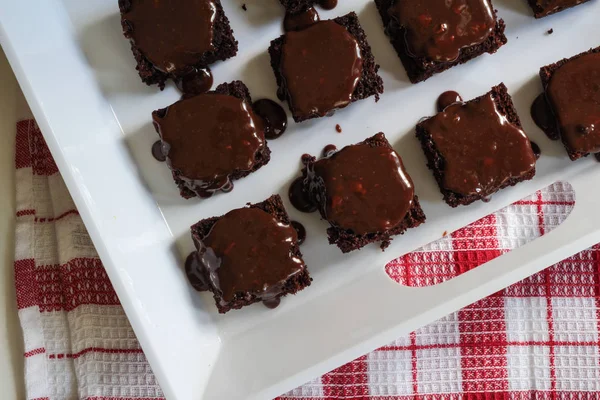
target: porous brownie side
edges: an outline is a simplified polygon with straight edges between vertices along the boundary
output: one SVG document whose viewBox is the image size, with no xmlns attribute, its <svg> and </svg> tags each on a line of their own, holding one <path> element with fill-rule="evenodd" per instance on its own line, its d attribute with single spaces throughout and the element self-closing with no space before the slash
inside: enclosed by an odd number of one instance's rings
<svg viewBox="0 0 600 400">
<path fill-rule="evenodd" d="M 212 93 L 230 95 L 245 100 L 248 104 L 252 104 L 252 100 L 248 89 L 244 83 L 240 81 L 232 81 L 234 82 L 220 84 L 215 90 L 207 93 Z M 231 181 L 240 179 L 254 172 L 269 162 L 271 152 L 265 141 L 265 146 L 256 156 L 256 162 L 251 170 L 245 171 L 239 170 L 234 172 L 229 176 Z M 180 191 L 181 196 L 187 199 L 197 197 L 196 193 L 188 187 L 193 184 L 193 180 L 185 178 L 178 169 L 172 169 L 172 175 Z M 164 112 L 169 107 L 154 111 L 153 114 Z"/>
<path fill-rule="evenodd" d="M 587 2 L 588 0 L 581 0 L 578 2 L 573 2 L 573 4 L 565 6 L 562 6 L 548 13 L 545 8 L 539 5 L 536 0 L 528 0 L 529 5 L 532 9 L 534 13 L 534 17 L 537 19 L 542 18 L 546 16 L 551 15 Z"/>
<path fill-rule="evenodd" d="M 251 293 L 236 293 L 233 300 L 228 303 L 224 307 L 220 305 L 221 299 L 221 294 L 214 286 L 209 285 L 209 289 L 212 293 L 219 312 L 224 314 L 232 309 L 238 309 L 251 304 L 262 301 L 255 295 Z M 254 204 L 247 204 L 251 208 L 257 208 L 268 213 L 281 223 L 289 225 L 291 222 L 279 195 L 273 195 L 262 202 Z M 293 276 L 287 280 L 281 293 L 278 298 L 288 294 L 294 294 L 299 291 L 310 285 L 312 280 L 307 269 Z M 191 234 L 197 249 L 198 247 L 197 243 L 201 242 L 210 232 L 215 223 L 219 220 L 220 217 L 212 217 L 200 221 L 191 227 Z M 302 254 L 298 245 L 296 243 L 292 248 L 292 252 L 293 256 L 302 259 Z M 205 282 L 212 282 L 206 275 Z"/>
<path fill-rule="evenodd" d="M 387 248 L 392 240 L 392 236 L 403 234 L 407 229 L 416 227 L 425 222 L 426 217 L 415 194 L 412 205 L 404 219 L 396 226 L 384 232 L 376 232 L 363 235 L 359 235 L 344 229 L 338 227 L 332 226 L 327 229 L 329 243 L 337 245 L 344 254 L 361 248 L 368 244 L 375 242 L 381 242 L 381 250 Z M 364 143 L 372 147 L 382 147 L 393 148 L 385 138 L 379 139 L 371 137 L 358 144 Z M 317 198 L 316 193 L 325 193 L 325 189 L 322 179 L 318 178 L 313 183 L 314 191 L 310 194 L 313 199 Z M 327 220 L 326 211 L 325 196 L 319 196 L 323 201 L 318 204 L 320 213 L 323 219 Z M 303 160 L 306 166 L 303 170 L 303 176 L 307 178 L 307 167 L 318 160 L 314 157 L 305 157 Z"/>
<path fill-rule="evenodd" d="M 220 0 L 213 0 L 216 7 L 216 13 L 214 22 L 213 41 L 214 50 L 209 52 L 204 53 L 199 62 L 194 65 L 189 65 L 190 69 L 207 67 L 217 61 L 226 59 L 236 56 L 238 49 L 238 43 L 233 34 L 229 21 L 224 12 Z M 164 89 L 166 81 L 170 78 L 176 80 L 181 76 L 177 74 L 170 74 L 163 72 L 158 69 L 146 58 L 142 52 L 131 39 L 131 33 L 129 25 L 125 22 L 124 15 L 131 7 L 131 0 L 119 0 L 119 6 L 122 19 L 122 26 L 125 37 L 130 39 L 132 51 L 137 63 L 136 68 L 143 82 L 149 85 L 158 84 L 161 90 Z"/>
<path fill-rule="evenodd" d="M 461 49 L 458 57 L 455 61 L 449 62 L 433 62 L 430 66 L 424 67 L 427 59 L 410 57 L 405 39 L 405 29 L 401 26 L 388 14 L 388 10 L 393 4 L 395 0 L 374 0 L 381 17 L 385 31 L 398 55 L 407 73 L 409 80 L 413 83 L 417 83 L 425 80 L 437 73 L 442 72 L 455 66 L 464 63 L 485 53 L 494 53 L 502 46 L 507 43 L 507 39 L 504 34 L 505 24 L 503 20 L 497 18 L 496 10 L 493 11 L 496 24 L 490 36 L 483 42 L 479 44 Z"/>
<path fill-rule="evenodd" d="M 377 73 L 379 69 L 379 65 L 375 63 L 371 48 L 367 41 L 366 35 L 360 24 L 357 14 L 352 12 L 344 16 L 333 19 L 333 21 L 346 28 L 349 32 L 357 41 L 359 45 L 363 61 L 363 68 L 362 75 L 352 95 L 352 102 L 370 97 L 374 95 L 377 101 L 380 95 L 384 90 L 382 78 Z M 286 36 L 284 35 L 272 41 L 269 50 L 272 68 L 275 75 L 278 87 L 278 97 L 282 100 L 287 99 L 287 88 L 280 71 L 282 48 Z M 316 117 L 300 118 L 294 116 L 295 122 L 299 122 Z"/>
<path fill-rule="evenodd" d="M 545 92 L 555 71 L 556 71 L 562 66 L 570 61 L 585 55 L 595 53 L 600 53 L 600 47 L 597 47 L 569 58 L 565 58 L 554 63 L 540 68 L 539 75 Z M 561 138 L 558 120 L 555 118 L 556 123 L 552 127 L 548 127 L 547 131 L 545 131 L 546 135 L 553 140 L 557 140 Z M 576 160 L 582 157 L 588 156 L 591 153 L 585 153 L 574 151 L 568 147 L 568 143 L 564 140 L 562 140 L 564 146 L 571 160 Z M 551 109 L 552 107 L 548 102 Z"/>
<path fill-rule="evenodd" d="M 320 2 L 317 0 L 279 0 L 287 12 L 291 14 L 296 14 L 305 10 Z"/>
<path fill-rule="evenodd" d="M 509 179 L 490 193 L 463 195 L 444 188 L 444 158 L 437 149 L 430 133 L 424 128 L 422 123 L 419 123 L 416 128 L 416 135 L 419 140 L 428 161 L 427 166 L 431 169 L 446 203 L 452 207 L 456 207 L 460 205 L 467 205 L 484 198 L 506 187 L 515 185 L 520 182 L 532 179 L 535 174 L 535 167 L 531 169 L 528 173 L 520 177 Z M 497 86 L 493 87 L 491 91 L 495 103 L 498 110 L 509 122 L 522 129 L 521 123 L 514 105 L 505 85 L 502 83 Z M 488 94 L 485 94 L 468 102 L 475 102 Z"/>
</svg>

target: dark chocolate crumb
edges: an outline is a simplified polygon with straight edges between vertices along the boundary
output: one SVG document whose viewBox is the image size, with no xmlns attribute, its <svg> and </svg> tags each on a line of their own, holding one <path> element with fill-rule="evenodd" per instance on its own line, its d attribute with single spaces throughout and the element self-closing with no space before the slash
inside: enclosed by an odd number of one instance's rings
<svg viewBox="0 0 600 400">
<path fill-rule="evenodd" d="M 549 34 L 553 34 L 554 31 L 553 28 L 552 28 L 548 30 L 547 33 L 547 34 L 551 35 Z"/>
<path fill-rule="evenodd" d="M 245 3 L 243 3 L 241 7 L 244 11 L 247 11 L 247 7 Z"/>
</svg>

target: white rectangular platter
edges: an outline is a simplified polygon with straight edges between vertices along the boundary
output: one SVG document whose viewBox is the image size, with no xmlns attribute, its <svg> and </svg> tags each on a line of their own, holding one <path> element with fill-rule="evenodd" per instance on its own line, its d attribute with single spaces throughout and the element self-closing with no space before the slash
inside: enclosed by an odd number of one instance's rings
<svg viewBox="0 0 600 400">
<path fill-rule="evenodd" d="M 508 43 L 494 55 L 485 55 L 414 86 L 409 81 L 385 34 L 373 0 L 342 0 L 335 10 L 320 13 L 323 19 L 355 11 L 365 29 L 386 88 L 378 104 L 372 98 L 352 104 L 331 117 L 292 126 L 282 138 L 269 143 L 273 155 L 270 164 L 236 183 L 233 192 L 202 201 L 181 199 L 165 165 L 153 160 L 149 149 L 157 137 L 151 125 L 150 112 L 178 100 L 179 94 L 171 85 L 163 92 L 141 83 L 135 70 L 135 62 L 122 35 L 116 0 L 0 0 L 0 36 L 1 42 L 161 386 L 169 399 L 268 399 L 278 395 L 400 336 L 526 277 L 600 240 L 600 215 L 596 206 L 600 188 L 600 166 L 591 158 L 570 163 L 561 145 L 546 138 L 529 117 L 529 105 L 541 90 L 537 71 L 542 66 L 600 45 L 600 1 L 596 0 L 546 19 L 534 20 L 525 0 L 494 0 L 499 16 L 506 20 Z M 344 145 L 357 142 L 382 130 L 403 158 L 427 217 L 427 223 L 395 239 L 384 254 L 374 245 L 346 255 L 326 243 L 326 224 L 316 216 L 296 212 L 287 201 L 287 186 L 299 172 L 302 153 L 318 154 L 326 144 Z M 260 304 L 219 316 L 209 294 L 197 294 L 188 284 L 181 268 L 183 257 L 193 248 L 188 231 L 192 223 L 268 197 L 275 192 L 284 196 L 290 215 L 307 226 L 308 238 L 302 249 L 314 283 L 298 295 L 286 297 L 278 309 L 269 310 Z M 476 97 L 502 81 L 508 86 L 527 132 L 542 150 L 535 179 L 497 193 L 491 202 L 453 209 L 444 204 L 414 135 L 414 126 L 421 117 L 433 114 L 436 97 L 444 90 L 457 89 L 465 99 Z M 430 288 L 406 288 L 391 281 L 383 270 L 387 261 L 434 240 L 557 180 L 569 181 L 577 193 L 576 206 L 567 221 L 546 236 L 445 283 Z M 275 97 L 276 87 L 267 52 L 270 40 L 280 36 L 283 13 L 276 0 L 245 0 L 248 10 L 242 11 L 242 0 L 222 0 L 241 52 L 234 58 L 214 66 L 215 84 L 241 78 L 254 98 Z M 335 133 L 335 124 L 342 125 L 343 134 Z"/>
</svg>

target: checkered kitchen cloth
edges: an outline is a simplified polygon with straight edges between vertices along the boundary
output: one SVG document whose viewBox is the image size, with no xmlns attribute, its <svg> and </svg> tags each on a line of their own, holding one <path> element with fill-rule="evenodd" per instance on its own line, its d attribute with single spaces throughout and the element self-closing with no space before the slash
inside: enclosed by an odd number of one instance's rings
<svg viewBox="0 0 600 400">
<path fill-rule="evenodd" d="M 600 399 L 600 260 L 600 246 L 596 246 L 531 277 L 318 378 L 284 395 L 281 399 L 546 399 Z M 25 343 L 25 373 L 28 399 L 155 399 L 163 396 L 90 240 L 80 217 L 34 121 L 21 121 L 17 127 L 16 155 L 17 209 L 15 268 L 18 307 Z M 389 275 L 401 284 L 415 286 L 432 285 L 462 273 L 546 233 L 565 219 L 574 204 L 574 194 L 568 184 L 558 183 L 423 248 L 395 260 L 386 267 Z"/>
</svg>

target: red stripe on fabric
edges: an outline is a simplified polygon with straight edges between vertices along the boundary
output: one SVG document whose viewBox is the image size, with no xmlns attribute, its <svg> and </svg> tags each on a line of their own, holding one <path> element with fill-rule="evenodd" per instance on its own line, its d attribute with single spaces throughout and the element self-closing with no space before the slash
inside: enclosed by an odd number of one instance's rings
<svg viewBox="0 0 600 400">
<path fill-rule="evenodd" d="M 558 201 L 546 200 L 545 199 L 544 204 L 549 205 L 554 205 L 571 206 L 575 205 L 575 201 Z M 511 204 L 514 205 L 537 205 L 539 201 L 535 200 L 521 200 Z"/>
<path fill-rule="evenodd" d="M 596 341 L 555 341 L 551 342 L 547 341 L 506 341 L 502 340 L 498 341 L 489 340 L 485 342 L 485 346 L 521 346 L 525 347 L 538 346 L 549 346 L 551 343 L 555 346 L 600 346 L 600 340 Z M 477 340 L 470 343 L 453 343 L 417 345 L 413 345 L 401 346 L 393 345 L 383 346 L 375 351 L 402 351 L 419 350 L 442 349 L 475 347 L 479 347 L 483 344 Z"/>
<path fill-rule="evenodd" d="M 505 289 L 503 292 L 506 297 L 556 297 L 595 298 L 597 287 L 596 281 L 597 275 L 597 267 L 595 263 L 595 249 L 588 249 L 577 254 L 552 266 L 547 269 Z M 548 285 L 547 279 L 551 284 Z"/>
<path fill-rule="evenodd" d="M 165 400 L 165 398 L 158 398 L 154 397 L 152 398 L 144 397 L 146 398 L 138 397 L 99 397 L 95 396 L 93 397 L 88 397 L 84 399 L 89 400 Z"/>
<path fill-rule="evenodd" d="M 504 308 L 504 298 L 495 294 L 459 311 L 458 315 L 459 323 L 461 359 L 462 385 L 464 392 L 494 392 L 508 389 L 508 376 L 506 355 L 507 351 L 507 343 Z M 452 234 L 452 244 L 455 250 L 454 255 L 456 267 L 456 275 L 466 272 L 502 255 L 497 239 L 496 216 L 492 214 Z"/>
<path fill-rule="evenodd" d="M 76 359 L 81 357 L 89 353 L 115 354 L 143 354 L 142 349 L 110 349 L 98 347 L 90 347 L 73 354 L 64 353 L 56 354 L 49 354 L 47 358 L 54 359 L 61 359 L 65 358 L 72 359 Z"/>
<path fill-rule="evenodd" d="M 54 222 L 59 220 L 67 216 L 72 215 L 79 215 L 79 214 L 78 210 L 74 209 L 65 212 L 56 217 L 50 218 L 35 218 L 35 222 L 43 223 L 50 222 Z"/>
<path fill-rule="evenodd" d="M 552 298 L 551 291 L 552 293 L 551 272 L 547 267 L 542 273 L 543 273 L 546 290 L 545 294 L 547 305 L 547 312 L 546 316 L 547 320 L 549 340 L 548 341 L 550 366 L 551 389 L 553 393 L 556 389 L 556 369 L 555 354 L 554 331 L 553 311 L 552 304 Z M 537 192 L 536 195 L 537 201 L 536 201 L 538 216 L 538 225 L 540 236 L 545 235 L 545 226 L 543 206 L 543 200 L 541 192 Z"/>
<path fill-rule="evenodd" d="M 20 210 L 16 212 L 16 217 L 20 217 L 30 215 L 35 215 L 36 213 L 36 211 L 32 209 L 27 209 L 23 210 Z"/>
<path fill-rule="evenodd" d="M 454 259 L 451 251 L 434 251 L 430 252 L 413 252 L 393 260 L 386 265 L 385 269 L 388 276 L 397 282 L 405 286 L 418 287 L 431 286 L 449 280 L 455 276 Z"/>
<path fill-rule="evenodd" d="M 596 324 L 597 330 L 599 337 L 600 342 L 600 245 L 596 244 L 592 249 L 593 253 L 594 277 L 595 286 L 594 284 L 595 293 L 596 319 Z M 598 355 L 600 359 L 600 345 L 598 347 L 599 351 Z"/>
<path fill-rule="evenodd" d="M 46 353 L 46 349 L 44 348 L 38 348 L 24 353 L 24 357 L 26 358 L 31 357 L 37 355 Z"/>
<path fill-rule="evenodd" d="M 550 400 L 555 396 L 560 399 L 579 400 L 596 400 L 600 399 L 600 394 L 596 392 L 570 391 L 560 391 L 556 392 L 531 390 L 526 390 L 522 391 L 475 392 L 461 393 L 423 394 L 417 396 L 409 395 L 375 395 L 367 397 L 339 397 L 335 398 L 331 397 L 311 397 L 281 396 L 274 400 L 460 400 Z"/>
<path fill-rule="evenodd" d="M 30 167 L 32 166 L 30 150 L 29 143 L 29 129 L 33 122 L 32 120 L 27 120 L 23 121 L 19 121 L 16 126 L 17 130 L 15 148 L 15 168 L 18 169 Z"/>
<path fill-rule="evenodd" d="M 35 123 L 32 123 L 29 133 L 29 138 L 31 157 L 31 161 L 33 169 L 33 174 L 41 176 L 50 176 L 58 173 L 58 169 L 45 141 L 41 132 Z"/>
<path fill-rule="evenodd" d="M 36 284 L 39 291 L 36 304 L 40 307 L 40 311 L 49 312 L 60 310 L 70 311 L 81 305 L 120 305 L 119 301 L 102 264 L 98 258 L 76 258 L 63 265 L 48 265 L 35 268 L 33 274 L 33 280 Z"/>
<path fill-rule="evenodd" d="M 32 259 L 27 259 L 23 260 L 16 260 L 14 264 L 15 282 L 17 305 L 18 309 L 23 309 L 37 305 L 37 286 L 35 278 L 35 261 Z"/>
<path fill-rule="evenodd" d="M 411 343 L 410 347 L 411 355 L 412 380 L 413 394 L 417 395 L 419 393 L 418 382 L 418 372 L 417 351 L 416 332 L 410 332 L 410 339 Z"/>
<path fill-rule="evenodd" d="M 366 355 L 361 357 L 330 372 L 322 376 L 321 380 L 323 385 L 323 390 L 325 398 L 349 398 L 366 398 L 369 394 L 368 380 L 367 361 Z"/>
<path fill-rule="evenodd" d="M 459 311 L 459 322 L 462 380 L 463 390 L 469 392 L 490 392 L 508 390 L 508 376 L 506 355 L 507 351 L 507 345 L 504 306 L 504 297 L 491 296 Z"/>
</svg>

